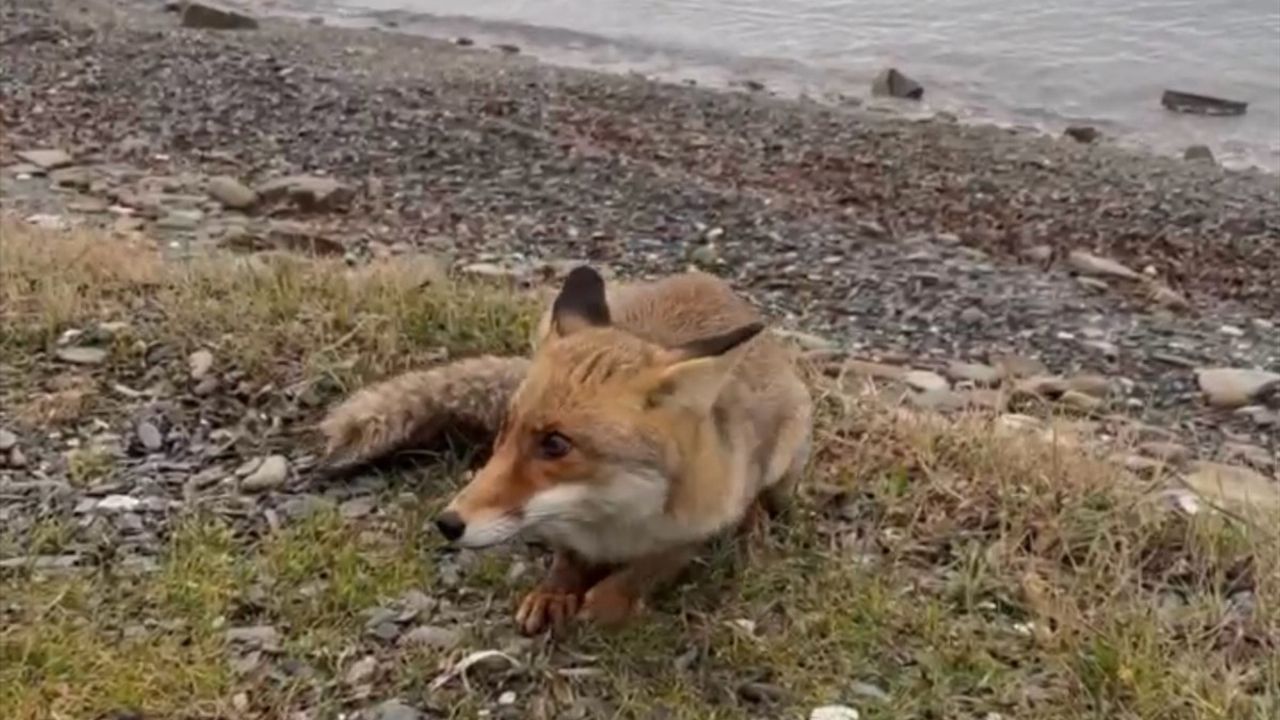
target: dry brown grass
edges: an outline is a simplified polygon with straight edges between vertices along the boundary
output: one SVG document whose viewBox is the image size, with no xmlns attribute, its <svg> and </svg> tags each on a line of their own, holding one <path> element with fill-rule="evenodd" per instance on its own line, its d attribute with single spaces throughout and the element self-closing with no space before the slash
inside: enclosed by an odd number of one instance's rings
<svg viewBox="0 0 1280 720">
<path fill-rule="evenodd" d="M 489 553 L 466 566 L 456 587 L 440 584 L 437 541 L 420 527 L 441 496 L 383 499 L 382 512 L 355 521 L 327 511 L 262 538 L 241 537 L 225 520 L 192 515 L 178 523 L 158 572 L 125 581 L 106 571 L 70 576 L 29 571 L 0 576 L 0 717 L 92 717 L 123 708 L 141 708 L 151 717 L 282 717 L 299 708 L 326 719 L 361 704 L 338 679 L 365 652 L 381 659 L 374 697 L 399 696 L 457 718 L 474 717 L 510 688 L 528 717 L 549 717 L 583 698 L 600 698 L 617 717 L 801 717 L 813 705 L 837 702 L 858 706 L 865 718 L 1138 718 L 1226 720 L 1280 716 L 1280 538 L 1276 518 L 1173 513 L 1150 486 L 1066 444 L 1006 433 L 980 415 L 948 422 L 847 401 L 834 394 L 824 398 L 817 453 L 795 517 L 775 530 L 776 547 L 758 562 L 743 567 L 726 542 L 713 547 L 686 580 L 662 595 L 647 620 L 617 633 L 577 630 L 554 652 L 535 651 L 522 673 L 430 689 L 430 680 L 468 651 L 510 643 L 509 605 L 531 579 L 511 579 L 519 554 Z M 253 377 L 281 384 L 315 383 L 332 399 L 363 381 L 451 354 L 522 351 L 531 317 L 529 302 L 509 293 L 469 285 L 418 286 L 413 272 L 390 267 L 357 271 L 322 261 L 219 259 L 177 267 L 95 236 L 50 234 L 0 225 L 0 286 L 5 374 L 28 387 L 48 387 L 48 351 L 64 329 L 127 319 L 136 338 L 190 349 L 210 345 Z M 449 600 L 465 632 L 463 648 L 413 653 L 371 642 L 363 633 L 363 613 L 412 589 Z M 222 631 L 228 624 L 276 625 L 284 637 L 283 657 L 306 665 L 314 680 L 236 676 Z M 750 707 L 736 697 L 737 685 L 763 679 L 786 690 L 776 708 Z M 129 370 L 127 346 L 94 375 L 104 384 Z M 38 551 L 55 552 L 66 528 L 50 527 Z M 570 664 L 598 671 L 565 676 Z M 884 698 L 867 697 L 866 684 L 881 688 Z M 452 473 L 442 468 L 434 481 L 446 485 Z"/>
</svg>

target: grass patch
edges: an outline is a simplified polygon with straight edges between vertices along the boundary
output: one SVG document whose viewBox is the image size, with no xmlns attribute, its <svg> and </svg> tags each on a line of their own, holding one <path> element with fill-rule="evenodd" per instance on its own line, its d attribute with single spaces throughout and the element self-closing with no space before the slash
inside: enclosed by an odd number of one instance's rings
<svg viewBox="0 0 1280 720">
<path fill-rule="evenodd" d="M 521 640 L 510 627 L 511 607 L 540 571 L 541 558 L 517 552 L 454 556 L 421 529 L 439 494 L 403 495 L 449 476 L 395 478 L 370 513 L 351 518 L 327 506 L 265 534 L 250 533 L 226 519 L 193 515 L 177 521 L 155 572 L 126 576 L 107 568 L 74 574 L 10 567 L 0 579 L 0 717 L 94 717 L 128 708 L 162 718 L 285 717 L 298 710 L 323 719 L 395 697 L 444 717 L 555 717 L 573 710 L 588 717 L 681 718 L 801 717 L 819 703 L 853 704 L 867 718 L 1080 718 L 1263 719 L 1280 715 L 1280 540 L 1275 519 L 1175 514 L 1135 479 L 1070 447 L 1007 433 L 980 416 L 947 423 L 826 398 L 812 470 L 793 519 L 774 529 L 775 548 L 757 562 L 745 563 L 728 541 L 712 547 L 682 582 L 660 596 L 645 621 L 612 634 L 583 627 L 553 646 Z M 320 388 L 323 401 L 372 379 L 456 354 L 523 352 L 533 316 L 531 300 L 503 290 L 451 283 L 422 286 L 413 267 L 381 266 L 357 270 L 324 261 L 220 259 L 165 266 L 142 248 L 125 249 L 102 237 L 38 232 L 9 223 L 0 230 L 0 339 L 7 377 L 52 393 L 60 370 L 48 356 L 64 331 L 124 319 L 143 345 L 176 348 L 176 374 L 192 349 L 207 347 L 256 386 Z M 398 605 L 415 590 L 433 602 L 401 623 L 455 629 L 460 643 L 407 649 L 369 632 L 370 612 Z M 480 668 L 437 689 L 430 683 L 453 662 L 477 649 L 502 649 L 523 661 L 518 671 Z M 95 387 L 130 381 L 140 373 L 130 344 L 89 372 Z M 6 553 L 55 553 L 68 542 L 68 527 L 50 520 L 27 548 L 3 542 Z M 227 639 L 228 628 L 274 627 L 280 645 L 250 652 Z M 91 481 L 111 469 L 75 460 L 67 472 Z M 370 656 L 375 668 L 351 681 L 352 667 Z"/>
</svg>

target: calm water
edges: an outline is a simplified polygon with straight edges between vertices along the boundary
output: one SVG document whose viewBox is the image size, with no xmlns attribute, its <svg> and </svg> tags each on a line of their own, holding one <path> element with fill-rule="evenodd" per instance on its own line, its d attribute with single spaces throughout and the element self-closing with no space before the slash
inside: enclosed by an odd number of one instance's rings
<svg viewBox="0 0 1280 720">
<path fill-rule="evenodd" d="M 630 68 L 671 79 L 693 78 L 714 84 L 754 78 L 783 93 L 839 94 L 865 98 L 871 76 L 881 67 L 893 64 L 926 85 L 925 111 L 947 110 L 962 117 L 1039 126 L 1057 133 L 1067 122 L 1091 122 L 1119 140 L 1174 153 L 1190 144 L 1205 143 L 1227 164 L 1280 170 L 1280 0 L 683 0 L 275 0 L 279 6 L 376 22 L 395 21 L 403 30 L 434 35 L 468 34 L 479 42 L 512 42 L 548 60 L 615 69 Z M 1175 115 L 1158 105 L 1165 86 L 1249 101 L 1249 113 L 1243 118 L 1211 118 Z"/>
</svg>

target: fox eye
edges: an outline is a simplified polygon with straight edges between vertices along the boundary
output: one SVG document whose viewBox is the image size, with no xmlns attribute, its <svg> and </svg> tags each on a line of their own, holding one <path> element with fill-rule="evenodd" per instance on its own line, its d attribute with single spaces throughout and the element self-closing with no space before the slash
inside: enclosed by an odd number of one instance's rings
<svg viewBox="0 0 1280 720">
<path fill-rule="evenodd" d="M 553 460 L 561 458 L 568 454 L 572 448 L 572 445 L 568 438 L 558 432 L 548 432 L 541 435 L 538 441 L 538 451 L 541 458 L 549 460 Z"/>
</svg>

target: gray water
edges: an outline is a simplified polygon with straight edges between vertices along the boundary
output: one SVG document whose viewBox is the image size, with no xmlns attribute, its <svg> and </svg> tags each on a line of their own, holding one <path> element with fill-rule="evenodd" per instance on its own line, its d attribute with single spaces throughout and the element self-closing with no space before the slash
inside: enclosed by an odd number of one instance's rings
<svg viewBox="0 0 1280 720">
<path fill-rule="evenodd" d="M 966 119 L 1036 126 L 1053 133 L 1072 123 L 1093 123 L 1116 141 L 1166 153 L 1179 153 L 1190 144 L 1206 143 L 1225 164 L 1280 170 L 1280 0 L 740 0 L 276 0 L 301 10 L 398 24 L 403 30 L 441 36 L 466 34 L 481 42 L 510 42 L 551 61 L 616 70 L 632 69 L 670 80 L 692 79 L 721 85 L 752 78 L 781 93 L 867 98 L 870 78 L 884 66 L 894 65 L 926 85 L 926 96 L 920 112 L 948 111 Z M 1159 96 L 1165 87 L 1249 101 L 1245 117 L 1215 118 L 1174 114 L 1159 106 Z"/>
</svg>

